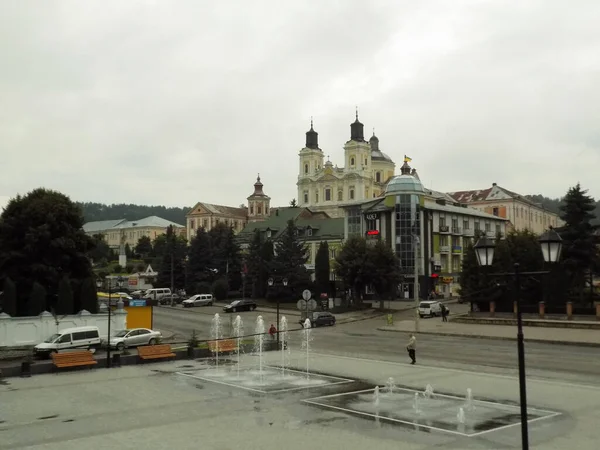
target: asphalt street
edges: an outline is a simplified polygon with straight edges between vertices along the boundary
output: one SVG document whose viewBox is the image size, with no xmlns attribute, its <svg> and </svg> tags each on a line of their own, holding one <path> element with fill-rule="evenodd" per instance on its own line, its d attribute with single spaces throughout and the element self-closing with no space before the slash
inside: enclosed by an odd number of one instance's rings
<svg viewBox="0 0 600 450">
<path fill-rule="evenodd" d="M 492 373 L 517 374 L 517 350 L 515 341 L 428 335 L 420 335 L 417 344 L 417 363 L 425 366 L 463 369 L 468 366 L 473 370 Z M 383 317 L 316 329 L 312 331 L 313 337 L 312 348 L 315 353 L 332 354 L 378 360 L 404 362 L 408 360 L 405 348 L 408 336 L 401 333 L 377 331 L 376 327 L 383 324 Z M 528 375 L 539 378 L 558 379 L 582 383 L 596 384 L 600 368 L 600 348 L 537 343 L 526 343 L 526 364 Z M 155 328 L 176 332 L 178 340 L 187 340 L 193 329 L 202 340 L 210 338 L 211 321 L 216 311 L 222 313 L 222 309 L 217 307 L 188 309 L 155 308 Z M 275 322 L 275 312 L 254 312 L 240 312 L 245 322 L 245 334 L 253 334 L 256 317 L 262 315 L 267 325 Z M 290 345 L 292 349 L 300 347 L 302 339 L 301 331 L 289 333 Z M 236 314 L 220 314 L 223 318 L 224 336 L 228 334 L 229 320 L 234 318 Z M 299 316 L 290 316 L 290 328 L 297 328 Z M 397 320 L 409 318 L 410 312 L 395 314 Z M 452 310 L 460 310 L 464 305 L 453 305 Z M 422 320 L 441 320 L 435 318 Z"/>
</svg>

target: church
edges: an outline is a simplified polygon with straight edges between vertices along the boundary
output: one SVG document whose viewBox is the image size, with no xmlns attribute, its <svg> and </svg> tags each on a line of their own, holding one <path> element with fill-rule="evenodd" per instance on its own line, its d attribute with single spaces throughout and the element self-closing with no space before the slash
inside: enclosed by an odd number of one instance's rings
<svg viewBox="0 0 600 450">
<path fill-rule="evenodd" d="M 297 184 L 298 192 L 298 205 L 302 207 L 309 207 L 314 211 L 326 212 L 330 217 L 344 217 L 344 212 L 342 207 L 363 202 L 380 196 L 384 193 L 388 182 L 395 174 L 395 163 L 389 156 L 381 151 L 379 147 L 379 139 L 374 135 L 366 142 L 364 135 L 364 126 L 359 120 L 357 111 L 355 120 L 350 126 L 350 138 L 344 145 L 344 162 L 343 167 L 339 167 L 331 162 L 328 155 L 326 162 L 324 153 L 319 146 L 318 133 L 314 130 L 312 119 L 310 129 L 306 134 L 305 146 L 299 151 L 299 172 Z"/>
</svg>

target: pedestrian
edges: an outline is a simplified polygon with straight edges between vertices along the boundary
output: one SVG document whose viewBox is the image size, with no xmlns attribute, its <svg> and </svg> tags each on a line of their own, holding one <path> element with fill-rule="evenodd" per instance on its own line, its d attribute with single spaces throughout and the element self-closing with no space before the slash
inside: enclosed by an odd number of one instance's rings
<svg viewBox="0 0 600 450">
<path fill-rule="evenodd" d="M 269 333 L 271 336 L 272 340 L 276 339 L 275 338 L 275 334 L 277 333 L 277 330 L 273 323 L 270 327 L 269 329 Z"/>
<path fill-rule="evenodd" d="M 442 320 L 443 322 L 447 322 L 448 310 L 444 304 L 442 304 L 441 307 L 441 312 Z"/>
<path fill-rule="evenodd" d="M 415 334 L 410 334 L 410 336 L 407 347 L 408 354 L 412 361 L 410 363 L 414 365 L 416 362 L 416 339 L 414 335 Z"/>
</svg>

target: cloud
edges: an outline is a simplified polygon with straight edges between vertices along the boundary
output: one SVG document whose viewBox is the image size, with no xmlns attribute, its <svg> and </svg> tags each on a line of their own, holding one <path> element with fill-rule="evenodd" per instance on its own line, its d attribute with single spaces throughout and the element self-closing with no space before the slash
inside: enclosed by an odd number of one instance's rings
<svg viewBox="0 0 600 450">
<path fill-rule="evenodd" d="M 236 206 L 245 201 L 259 172 L 274 205 L 286 204 L 296 195 L 297 157 L 312 115 L 324 150 L 338 166 L 343 164 L 343 147 L 357 104 L 366 129 L 375 127 L 383 150 L 399 162 L 404 154 L 410 155 L 423 180 L 437 189 L 450 191 L 486 187 L 495 182 L 517 192 L 560 196 L 577 181 L 600 197 L 591 169 L 599 163 L 600 59 L 595 55 L 600 38 L 594 19 L 600 12 L 600 3 L 582 0 L 576 8 L 557 1 L 502 2 L 482 1 L 428 2 L 360 1 L 297 3 L 269 1 L 219 3 L 182 0 L 178 2 L 134 1 L 67 1 L 30 4 L 24 2 L 0 4 L 0 52 L 4 63 L 0 78 L 0 142 L 4 156 L 0 195 L 13 196 L 40 186 L 61 190 L 76 200 L 193 206 L 199 200 Z"/>
</svg>

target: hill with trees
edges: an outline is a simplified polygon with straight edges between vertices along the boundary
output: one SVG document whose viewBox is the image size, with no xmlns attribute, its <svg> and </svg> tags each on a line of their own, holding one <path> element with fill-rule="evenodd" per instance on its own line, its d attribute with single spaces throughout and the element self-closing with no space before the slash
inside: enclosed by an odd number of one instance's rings
<svg viewBox="0 0 600 450">
<path fill-rule="evenodd" d="M 77 202 L 77 205 L 82 209 L 85 222 L 108 220 L 116 220 L 120 219 L 137 220 L 150 216 L 157 216 L 184 226 L 186 222 L 185 216 L 192 207 L 175 207 L 153 206 L 130 204 L 114 204 L 108 205 L 100 203 L 84 202 Z"/>
<path fill-rule="evenodd" d="M 560 198 L 554 199 L 546 197 L 540 194 L 530 195 L 524 196 L 535 203 L 543 205 L 542 206 L 550 211 L 560 215 L 561 213 L 560 207 L 564 205 L 564 198 Z M 600 224 L 600 199 L 595 202 L 595 212 L 594 210 L 595 219 L 591 222 L 594 224 Z"/>
</svg>

